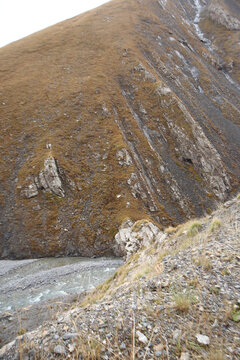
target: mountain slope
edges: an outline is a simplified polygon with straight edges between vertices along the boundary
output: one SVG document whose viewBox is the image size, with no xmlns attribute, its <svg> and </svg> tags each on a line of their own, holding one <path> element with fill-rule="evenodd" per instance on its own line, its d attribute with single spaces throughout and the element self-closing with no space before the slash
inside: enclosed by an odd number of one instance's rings
<svg viewBox="0 0 240 360">
<path fill-rule="evenodd" d="M 2 257 L 21 257 L 77 254 L 88 256 L 113 253 L 113 238 L 123 220 L 129 218 L 136 220 L 144 218 L 151 219 L 161 226 L 179 223 L 190 217 L 202 214 L 207 208 L 209 212 L 218 202 L 224 200 L 239 187 L 239 159 L 240 119 L 239 88 L 225 71 L 219 68 L 219 55 L 199 35 L 198 24 L 192 25 L 199 10 L 199 1 L 114 0 L 97 9 L 56 25 L 10 45 L 0 49 L 0 103 L 1 139 L 0 180 L 1 222 L 0 253 Z M 239 69 L 237 66 L 233 75 L 238 80 Z"/>
</svg>

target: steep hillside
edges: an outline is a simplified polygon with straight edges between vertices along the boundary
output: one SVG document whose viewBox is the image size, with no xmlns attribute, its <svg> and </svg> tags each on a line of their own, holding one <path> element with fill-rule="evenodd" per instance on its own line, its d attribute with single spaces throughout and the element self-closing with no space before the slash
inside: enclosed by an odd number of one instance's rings
<svg viewBox="0 0 240 360">
<path fill-rule="evenodd" d="M 0 351 L 0 360 L 25 359 L 43 360 L 50 359 L 74 359 L 149 360 L 153 359 L 170 360 L 238 360 L 240 351 L 239 334 L 240 308 L 240 292 L 239 281 L 240 277 L 239 256 L 240 221 L 239 215 L 240 207 L 240 194 L 237 199 L 227 202 L 211 215 L 200 219 L 188 222 L 175 228 L 167 228 L 161 235 L 161 239 L 156 237 L 144 245 L 108 280 L 83 299 L 65 299 L 54 304 L 33 310 L 29 307 L 19 312 L 17 316 L 7 313 L 0 317 L 0 329 L 5 329 L 0 337 L 6 344 Z M 46 311 L 52 316 L 46 321 L 43 315 Z M 141 229 L 134 229 L 141 237 Z M 39 321 L 43 322 L 39 328 Z M 59 311 L 55 310 L 59 305 Z"/>
<path fill-rule="evenodd" d="M 128 218 L 134 221 L 144 218 L 153 220 L 161 226 L 175 225 L 191 217 L 199 215 L 216 207 L 217 203 L 225 200 L 239 188 L 240 90 L 236 83 L 239 72 L 238 60 L 233 64 L 235 80 L 230 79 L 228 69 L 218 67 L 221 59 L 217 49 L 213 51 L 210 43 L 204 39 L 199 26 L 201 5 L 199 0 L 114 0 L 97 9 L 56 25 L 10 45 L 0 49 L 0 120 L 1 124 L 0 161 L 0 197 L 1 211 L 0 256 L 13 258 L 61 255 L 65 254 L 91 256 L 113 253 L 114 237 L 121 223 Z"/>
</svg>

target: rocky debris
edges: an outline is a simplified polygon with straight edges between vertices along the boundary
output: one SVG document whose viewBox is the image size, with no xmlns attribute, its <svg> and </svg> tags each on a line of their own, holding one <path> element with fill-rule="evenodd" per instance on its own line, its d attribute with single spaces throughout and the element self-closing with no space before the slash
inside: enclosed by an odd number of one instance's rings
<svg viewBox="0 0 240 360">
<path fill-rule="evenodd" d="M 115 244 L 114 251 L 116 256 L 125 256 L 127 260 L 133 254 L 137 252 L 142 247 L 148 247 L 154 242 L 160 243 L 165 236 L 156 225 L 147 220 L 140 220 L 134 223 L 129 219 L 123 222 L 118 232 L 115 236 Z"/>
<path fill-rule="evenodd" d="M 0 352 L 0 360 L 14 360 L 17 354 L 29 355 L 30 351 L 41 354 L 42 358 L 51 360 L 59 359 L 60 354 L 50 351 L 51 348 L 66 351 L 65 358 L 87 358 L 90 353 L 93 357 L 97 354 L 100 359 L 112 359 L 116 353 L 122 359 L 129 359 L 134 348 L 136 359 L 142 360 L 159 359 L 177 359 L 186 360 L 203 358 L 210 359 L 210 354 L 216 353 L 223 358 L 234 360 L 239 356 L 239 325 L 233 319 L 233 315 L 239 305 L 240 294 L 239 277 L 239 261 L 238 257 L 240 222 L 239 214 L 240 201 L 236 199 L 215 212 L 212 216 L 202 219 L 203 225 L 200 233 L 191 238 L 182 232 L 190 223 L 180 227 L 159 244 L 155 243 L 139 252 L 138 259 L 131 258 L 115 275 L 113 279 L 89 297 L 87 301 L 74 305 L 69 303 L 69 308 L 62 310 L 38 329 L 20 336 L 13 342 L 2 348 Z M 213 232 L 210 226 L 215 218 L 221 219 L 221 226 Z M 181 311 L 181 301 L 187 301 L 188 305 L 187 311 Z M 152 270 L 142 276 L 146 265 Z M 162 282 L 168 282 L 167 286 L 161 287 Z M 158 269 L 163 264 L 162 271 Z"/>
<path fill-rule="evenodd" d="M 132 164 L 132 160 L 131 157 L 128 152 L 125 148 L 121 148 L 123 149 L 118 150 L 116 153 L 117 158 L 120 165 L 123 166 L 128 166 Z"/>
<path fill-rule="evenodd" d="M 56 160 L 52 157 L 48 157 L 44 162 L 44 168 L 34 180 L 35 181 L 27 186 L 29 187 L 23 190 L 22 191 L 22 195 L 27 198 L 31 198 L 38 195 L 39 190 L 43 190 L 51 193 L 56 195 L 60 197 L 64 197 L 65 193 L 62 186 L 62 183 L 58 169 Z"/>
<path fill-rule="evenodd" d="M 230 180 L 222 162 L 220 155 L 204 133 L 200 125 L 198 125 L 182 102 L 177 99 L 179 108 L 182 112 L 184 114 L 185 120 L 191 128 L 192 134 L 192 138 L 187 137 L 183 129 L 170 119 L 168 121 L 170 130 L 176 141 L 175 143 L 182 157 L 182 161 L 186 161 L 192 164 L 195 169 L 201 169 L 202 176 L 207 183 L 212 192 L 222 201 L 225 200 L 228 193 L 231 189 Z M 171 96 L 175 99 L 175 94 Z"/>
<path fill-rule="evenodd" d="M 131 193 L 134 198 L 140 198 L 144 200 L 148 199 L 147 198 L 147 196 L 141 185 L 137 176 L 136 173 L 132 173 L 128 180 L 127 178 L 127 183 L 129 186 L 131 190 Z"/>
<path fill-rule="evenodd" d="M 209 18 L 218 24 L 223 26 L 227 28 L 229 30 L 240 30 L 240 19 L 232 15 L 229 11 L 227 7 L 218 0 L 212 0 L 207 6 L 204 12 Z"/>
</svg>

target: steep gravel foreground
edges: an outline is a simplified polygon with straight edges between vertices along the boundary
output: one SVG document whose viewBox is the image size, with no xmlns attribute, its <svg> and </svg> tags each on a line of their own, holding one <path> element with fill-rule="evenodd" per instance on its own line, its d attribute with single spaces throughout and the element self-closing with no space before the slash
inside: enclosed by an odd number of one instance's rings
<svg viewBox="0 0 240 360">
<path fill-rule="evenodd" d="M 176 228 L 166 228 L 165 237 L 161 244 L 154 242 L 133 255 L 110 279 L 78 303 L 66 305 L 65 311 L 56 312 L 52 319 L 33 331 L 20 336 L 11 343 L 1 349 L 0 358 L 6 360 L 21 358 L 26 359 L 156 359 L 206 359 L 211 360 L 227 359 L 238 360 L 240 351 L 240 333 L 239 329 L 240 313 L 240 264 L 239 250 L 240 228 L 240 197 L 227 203 L 210 216 L 189 222 Z"/>
</svg>

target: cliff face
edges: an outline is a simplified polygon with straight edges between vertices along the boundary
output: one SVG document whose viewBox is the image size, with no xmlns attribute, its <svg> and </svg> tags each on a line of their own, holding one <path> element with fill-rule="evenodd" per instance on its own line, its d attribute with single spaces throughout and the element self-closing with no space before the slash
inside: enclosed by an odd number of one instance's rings
<svg viewBox="0 0 240 360">
<path fill-rule="evenodd" d="M 87 256 L 113 253 L 114 236 L 120 224 L 128 217 L 133 221 L 144 218 L 154 221 L 163 226 L 178 223 L 189 217 L 200 215 L 207 209 L 209 211 L 239 188 L 240 90 L 238 83 L 239 71 L 237 60 L 232 64 L 232 69 L 220 67 L 222 59 L 218 49 L 205 40 L 198 21 L 210 21 L 206 14 L 201 18 L 201 3 L 197 0 L 168 1 L 115 0 L 99 8 L 49 28 L 8 46 L 0 49 L 0 120 L 1 124 L 0 191 L 1 216 L 0 257 L 21 257 L 77 254 Z M 239 30 L 230 30 L 239 35 Z"/>
</svg>

